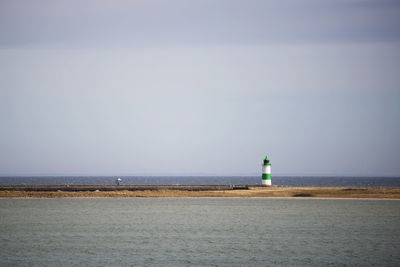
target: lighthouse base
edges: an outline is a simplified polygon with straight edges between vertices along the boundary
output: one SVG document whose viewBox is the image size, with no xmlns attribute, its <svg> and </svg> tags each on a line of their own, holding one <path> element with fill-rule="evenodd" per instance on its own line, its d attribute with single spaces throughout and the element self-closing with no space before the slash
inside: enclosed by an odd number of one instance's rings
<svg viewBox="0 0 400 267">
<path fill-rule="evenodd" d="M 271 180 L 270 179 L 266 180 L 263 179 L 262 182 L 262 186 L 271 186 Z"/>
</svg>

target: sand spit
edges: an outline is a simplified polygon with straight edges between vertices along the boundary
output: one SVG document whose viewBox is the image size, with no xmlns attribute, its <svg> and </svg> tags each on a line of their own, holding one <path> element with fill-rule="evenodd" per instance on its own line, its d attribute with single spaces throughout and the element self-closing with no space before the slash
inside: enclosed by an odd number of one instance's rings
<svg viewBox="0 0 400 267">
<path fill-rule="evenodd" d="M 382 187 L 376 188 L 370 187 L 366 188 L 350 187 L 271 187 L 249 186 L 240 186 L 236 187 L 228 186 L 132 186 L 129 188 L 110 186 L 103 187 L 99 186 L 82 186 L 69 191 L 60 189 L 55 186 L 41 186 L 41 190 L 32 190 L 32 187 L 12 186 L 0 186 L 0 198 L 103 198 L 118 198 L 141 197 L 288 197 L 311 198 L 365 198 L 388 199 L 400 199 L 400 187 L 391 188 L 387 187 Z"/>
</svg>

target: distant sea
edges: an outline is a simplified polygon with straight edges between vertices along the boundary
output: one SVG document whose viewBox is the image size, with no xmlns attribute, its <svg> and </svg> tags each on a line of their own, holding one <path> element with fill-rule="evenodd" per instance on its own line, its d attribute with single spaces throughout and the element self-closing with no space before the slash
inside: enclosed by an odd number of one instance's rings
<svg viewBox="0 0 400 267">
<path fill-rule="evenodd" d="M 118 177 L 122 178 L 122 184 L 127 185 L 258 185 L 262 182 L 260 176 L 13 176 L 2 176 L 0 179 L 0 185 L 113 185 Z M 400 187 L 400 177 L 362 177 L 356 176 L 352 177 L 346 176 L 288 176 L 276 176 L 272 177 L 272 184 L 284 187 Z"/>
</svg>

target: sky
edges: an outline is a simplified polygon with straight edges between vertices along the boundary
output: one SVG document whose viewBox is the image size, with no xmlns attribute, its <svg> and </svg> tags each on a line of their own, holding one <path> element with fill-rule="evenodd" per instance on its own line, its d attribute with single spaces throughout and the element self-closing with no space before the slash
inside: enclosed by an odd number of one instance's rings
<svg viewBox="0 0 400 267">
<path fill-rule="evenodd" d="M 0 0 L 0 175 L 261 175 L 262 159 L 268 155 L 272 164 L 272 175 L 365 175 L 400 176 L 400 2 L 384 0 L 299 0 L 260 1 L 256 0 L 178 0 L 114 1 L 40 0 Z"/>
</svg>

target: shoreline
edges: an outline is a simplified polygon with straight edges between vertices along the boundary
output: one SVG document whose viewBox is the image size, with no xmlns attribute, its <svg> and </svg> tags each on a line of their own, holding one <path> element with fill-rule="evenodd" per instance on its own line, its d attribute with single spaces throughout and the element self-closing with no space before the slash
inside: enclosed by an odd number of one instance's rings
<svg viewBox="0 0 400 267">
<path fill-rule="evenodd" d="M 198 197 L 194 196 L 177 196 L 179 197 L 170 196 L 154 197 L 156 196 L 136 197 L 114 197 L 92 196 L 78 196 L 56 197 L 35 197 L 0 197 L 0 201 L 2 199 L 124 199 L 141 198 L 158 199 L 156 198 L 163 199 L 285 199 L 316 200 L 367 200 L 365 201 L 372 200 L 379 200 L 386 201 L 384 200 L 396 201 L 400 201 L 400 198 L 391 198 L 369 197 L 277 197 L 243 196 L 217 196 L 219 197 L 205 196 Z"/>
<path fill-rule="evenodd" d="M 28 188 L 19 186 L 0 186 L 0 198 L 124 198 L 141 197 L 164 198 L 183 198 L 188 197 L 192 198 L 207 197 L 217 198 L 222 197 L 251 198 L 300 198 L 315 199 L 319 198 L 338 199 L 400 199 L 400 187 L 299 187 L 272 187 L 250 186 L 241 186 L 237 188 L 228 186 L 229 188 L 218 186 L 218 190 L 213 186 L 139 186 L 131 186 L 130 188 L 122 187 L 110 186 L 106 188 L 103 186 L 104 191 L 98 190 L 99 186 L 90 186 L 90 190 L 78 190 L 83 188 L 72 188 L 68 191 L 57 189 L 53 186 L 42 186 L 36 190 L 32 190 L 32 187 Z"/>
</svg>

